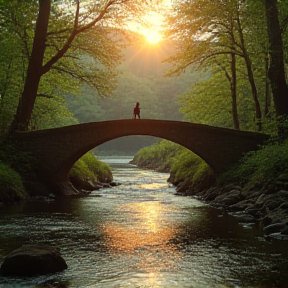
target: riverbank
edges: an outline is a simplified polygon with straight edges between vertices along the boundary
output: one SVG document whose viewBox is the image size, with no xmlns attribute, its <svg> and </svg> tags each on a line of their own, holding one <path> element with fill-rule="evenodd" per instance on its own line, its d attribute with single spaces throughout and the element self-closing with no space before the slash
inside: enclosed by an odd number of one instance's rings
<svg viewBox="0 0 288 288">
<path fill-rule="evenodd" d="M 9 165 L 0 162 L 0 204 L 34 200 L 37 199 L 46 199 L 58 197 L 82 197 L 86 196 L 95 190 L 108 187 L 113 180 L 112 172 L 109 165 L 100 161 L 91 153 L 87 153 L 74 164 L 69 174 L 69 181 L 61 183 L 56 187 L 48 187 L 37 178 L 35 172 L 28 167 L 23 166 L 20 170 L 14 168 L 15 164 Z"/>
<path fill-rule="evenodd" d="M 266 237 L 271 237 L 283 240 L 288 240 L 288 141 L 282 144 L 275 143 L 270 144 L 258 151 L 252 152 L 243 158 L 241 162 L 232 167 L 226 172 L 216 178 L 211 169 L 201 160 L 201 161 L 193 154 L 183 148 L 169 148 L 167 144 L 163 145 L 161 143 L 145 150 L 140 151 L 131 162 L 142 168 L 147 169 L 155 169 L 161 172 L 161 167 L 165 167 L 164 171 L 169 170 L 170 174 L 168 181 L 176 186 L 177 195 L 188 196 L 192 196 L 237 218 L 239 222 L 248 225 L 257 225 L 262 229 Z M 161 155 L 162 157 L 152 157 L 153 153 L 155 155 Z M 160 162 L 155 165 L 155 161 Z M 168 155 L 168 158 L 162 156 Z M 161 151 L 165 151 L 164 155 Z M 171 150 L 173 155 L 170 154 Z"/>
<path fill-rule="evenodd" d="M 272 238 L 276 238 L 282 240 L 288 240 L 288 192 L 285 188 L 288 183 L 288 174 L 283 175 L 283 179 L 281 175 L 274 184 L 253 183 L 255 185 L 242 187 L 236 184 L 231 184 L 222 186 L 218 185 L 191 195 L 196 198 L 207 203 L 211 206 L 221 210 L 237 218 L 239 222 L 248 225 L 258 225 L 263 231 L 265 237 Z"/>
</svg>

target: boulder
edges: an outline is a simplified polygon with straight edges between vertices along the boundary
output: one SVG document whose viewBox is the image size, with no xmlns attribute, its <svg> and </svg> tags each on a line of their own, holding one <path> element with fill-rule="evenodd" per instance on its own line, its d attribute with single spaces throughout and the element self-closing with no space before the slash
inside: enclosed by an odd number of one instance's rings
<svg viewBox="0 0 288 288">
<path fill-rule="evenodd" d="M 70 181 L 74 187 L 78 190 L 82 190 L 91 191 L 95 190 L 95 187 L 90 183 L 84 179 L 77 175 L 76 176 L 70 177 L 69 178 Z"/>
<path fill-rule="evenodd" d="M 277 208 L 272 211 L 270 211 L 263 217 L 262 221 L 265 227 L 266 225 L 277 223 L 288 223 L 288 202 L 284 202 Z"/>
<path fill-rule="evenodd" d="M 1 276 L 25 276 L 44 275 L 49 273 L 53 273 L 62 271 L 68 267 L 64 259 L 61 257 L 59 248 L 53 246 L 45 245 L 33 244 L 35 245 L 25 245 L 13 251 L 5 257 L 4 261 L 1 266 L 0 271 Z"/>
<path fill-rule="evenodd" d="M 179 183 L 177 186 L 176 192 L 179 193 L 185 193 L 189 188 L 191 184 L 191 181 L 190 180 L 186 180 L 184 181 Z"/>
<path fill-rule="evenodd" d="M 288 225 L 286 222 L 286 224 L 281 231 L 281 234 L 286 235 L 288 235 Z"/>
<path fill-rule="evenodd" d="M 264 227 L 263 230 L 265 235 L 268 235 L 273 233 L 277 233 L 281 232 L 281 231 L 285 226 L 285 224 L 283 223 L 275 223 Z"/>
<path fill-rule="evenodd" d="M 83 197 L 88 195 L 92 192 L 91 191 L 81 190 L 77 190 L 70 181 L 64 181 L 66 182 L 61 182 L 54 185 L 53 187 L 53 191 L 56 196 L 61 197 Z"/>
<path fill-rule="evenodd" d="M 239 212 L 233 212 L 228 214 L 230 215 L 236 218 L 237 218 L 237 220 L 241 223 L 256 223 L 257 221 L 257 219 L 253 216 L 249 214 L 242 211 L 237 211 Z"/>
<path fill-rule="evenodd" d="M 240 190 L 236 189 L 232 190 L 227 193 L 222 194 L 216 197 L 214 201 L 213 200 L 213 204 L 218 204 L 228 206 L 235 204 L 243 200 L 243 197 Z"/>
<path fill-rule="evenodd" d="M 121 185 L 121 184 L 113 181 L 109 183 L 111 187 L 115 187 Z"/>
<path fill-rule="evenodd" d="M 246 200 L 243 200 L 235 204 L 230 205 L 228 210 L 231 211 L 244 211 L 245 209 L 253 207 L 254 202 L 253 201 L 249 199 L 244 199 Z"/>
<path fill-rule="evenodd" d="M 211 201 L 212 201 L 217 197 L 219 196 L 219 192 L 217 191 L 212 191 L 212 192 L 206 195 L 204 196 L 206 197 L 203 197 L 204 200 L 208 202 Z"/>
</svg>

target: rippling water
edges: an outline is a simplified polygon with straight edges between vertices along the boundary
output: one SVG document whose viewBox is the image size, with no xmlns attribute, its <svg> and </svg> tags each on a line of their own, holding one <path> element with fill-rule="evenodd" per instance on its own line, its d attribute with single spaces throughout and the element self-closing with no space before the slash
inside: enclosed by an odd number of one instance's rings
<svg viewBox="0 0 288 288">
<path fill-rule="evenodd" d="M 0 277 L 0 288 L 21 287 L 57 287 L 61 288 L 82 287 L 193 287 L 253 287 L 257 288 L 280 287 L 288 287 L 287 243 L 279 242 L 265 242 L 257 227 L 241 226 L 232 218 L 192 198 L 175 196 L 175 189 L 167 184 L 168 174 L 140 170 L 130 164 L 124 164 L 127 160 L 110 160 L 115 181 L 123 184 L 114 188 L 95 191 L 87 198 L 37 203 L 16 204 L 0 209 L 0 263 L 9 252 L 25 243 L 42 243 L 53 244 L 60 247 L 62 255 L 68 264 L 68 269 L 60 273 L 30 278 Z"/>
</svg>

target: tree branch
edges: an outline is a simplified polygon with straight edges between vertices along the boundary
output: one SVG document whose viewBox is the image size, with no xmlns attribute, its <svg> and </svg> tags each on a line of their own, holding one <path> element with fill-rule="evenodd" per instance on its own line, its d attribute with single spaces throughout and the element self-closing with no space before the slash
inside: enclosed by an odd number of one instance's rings
<svg viewBox="0 0 288 288">
<path fill-rule="evenodd" d="M 43 75 L 48 72 L 51 68 L 59 59 L 63 57 L 63 56 L 67 51 L 70 47 L 74 39 L 78 34 L 83 32 L 92 27 L 98 22 L 102 19 L 107 12 L 109 7 L 115 2 L 111 0 L 109 0 L 96 18 L 92 21 L 86 25 L 80 28 L 78 28 L 79 15 L 80 7 L 79 0 L 77 2 L 77 6 L 75 14 L 74 26 L 72 31 L 70 35 L 64 45 L 42 68 L 41 75 Z"/>
<path fill-rule="evenodd" d="M 54 96 L 42 93 L 40 93 L 36 95 L 38 96 L 36 97 L 41 97 L 50 99 L 54 99 L 55 97 Z"/>
</svg>

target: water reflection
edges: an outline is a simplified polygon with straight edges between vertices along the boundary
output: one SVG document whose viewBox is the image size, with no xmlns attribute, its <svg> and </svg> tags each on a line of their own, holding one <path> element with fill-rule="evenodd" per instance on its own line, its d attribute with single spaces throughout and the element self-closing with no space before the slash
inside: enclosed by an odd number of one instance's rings
<svg viewBox="0 0 288 288">
<path fill-rule="evenodd" d="M 110 253 L 126 254 L 128 253 L 137 258 L 132 268 L 146 274 L 148 282 L 154 283 L 152 287 L 159 287 L 154 282 L 158 279 L 160 273 L 169 271 L 178 265 L 176 264 L 182 256 L 182 252 L 177 247 L 174 240 L 180 232 L 179 229 L 165 218 L 165 210 L 159 202 L 142 202 L 138 203 L 133 203 L 118 205 L 117 209 L 120 213 L 125 212 L 125 222 L 121 221 L 113 221 L 106 223 L 103 229 L 104 236 L 107 247 Z"/>
<path fill-rule="evenodd" d="M 161 287 L 202 288 L 207 287 L 226 288 L 235 287 L 248 288 L 287 287 L 288 256 L 287 243 L 274 245 L 264 241 L 253 227 L 244 228 L 225 213 L 220 215 L 218 211 L 210 208 L 194 199 L 174 196 L 175 190 L 170 190 L 166 182 L 167 175 L 134 169 L 117 169 L 114 174 L 116 180 L 123 184 L 111 189 L 96 191 L 90 197 L 45 203 L 28 203 L 0 209 L 0 262 L 12 249 L 16 249 L 24 243 L 48 243 L 60 247 L 61 253 L 68 265 L 68 269 L 58 274 L 25 279 L 0 278 L 0 287 L 51 288 L 100 287 L 110 288 L 114 287 L 153 288 Z M 94 197 L 99 194 L 103 197 Z"/>
</svg>

